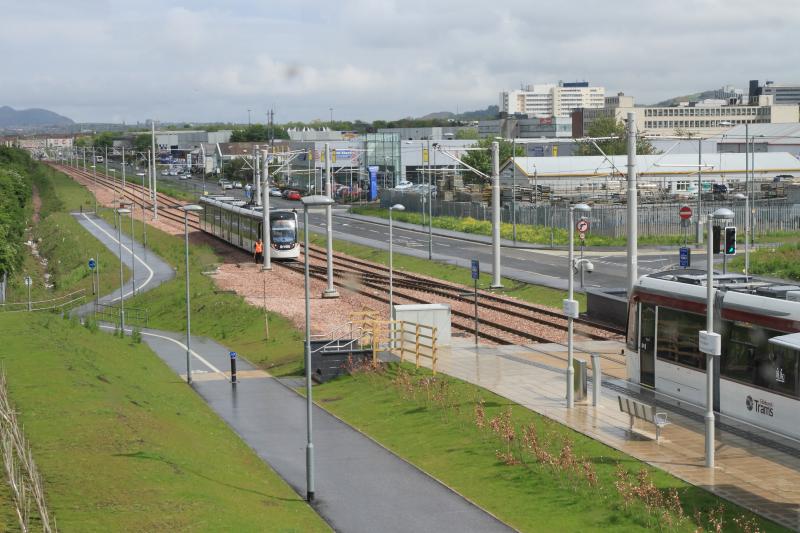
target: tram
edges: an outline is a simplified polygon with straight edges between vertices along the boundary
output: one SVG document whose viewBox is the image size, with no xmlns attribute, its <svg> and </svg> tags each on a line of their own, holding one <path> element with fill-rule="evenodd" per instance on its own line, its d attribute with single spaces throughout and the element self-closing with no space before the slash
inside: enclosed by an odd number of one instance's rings
<svg viewBox="0 0 800 533">
<path fill-rule="evenodd" d="M 714 410 L 721 414 L 782 435 L 800 439 L 800 306 L 800 302 L 792 301 L 800 292 L 800 288 L 755 280 L 739 275 L 721 275 L 716 281 L 713 323 L 715 332 L 721 334 L 721 355 L 714 366 Z M 700 406 L 705 406 L 706 355 L 698 350 L 699 331 L 706 329 L 706 301 L 705 272 L 674 270 L 641 277 L 631 292 L 628 307 L 626 362 L 628 380 L 677 400 Z"/>
<path fill-rule="evenodd" d="M 262 226 L 263 217 L 261 208 L 252 208 L 242 201 L 238 201 L 231 197 L 201 197 L 200 202 L 204 208 L 200 215 L 200 226 L 203 231 L 243 249 L 249 253 L 253 253 L 255 241 L 263 235 Z M 272 259 L 281 259 L 292 260 L 299 258 L 299 246 L 297 240 L 297 212 L 288 210 L 270 210 L 270 244 L 269 251 Z"/>
</svg>

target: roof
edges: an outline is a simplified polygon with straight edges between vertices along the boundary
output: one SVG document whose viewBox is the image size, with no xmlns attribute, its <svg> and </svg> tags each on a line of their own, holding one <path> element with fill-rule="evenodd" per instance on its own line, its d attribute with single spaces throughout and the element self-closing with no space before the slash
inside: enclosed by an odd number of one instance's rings
<svg viewBox="0 0 800 533">
<path fill-rule="evenodd" d="M 602 176 L 614 173 L 627 174 L 627 155 L 606 156 L 527 157 L 513 158 L 518 170 L 528 176 Z M 698 169 L 698 156 L 694 154 L 661 154 L 657 155 L 637 155 L 637 173 L 642 176 L 696 173 Z M 755 172 L 800 172 L 800 160 L 791 154 L 783 152 L 753 154 Z M 745 172 L 745 153 L 711 153 L 702 155 L 702 164 L 709 166 L 703 170 L 709 172 Z M 509 161 L 503 168 L 511 164 Z"/>
<path fill-rule="evenodd" d="M 755 143 L 762 143 L 765 141 L 769 144 L 790 144 L 795 145 L 800 144 L 800 123 L 777 123 L 775 124 L 750 124 L 746 131 L 750 137 L 754 137 Z M 741 144 L 745 142 L 746 130 L 745 125 L 738 125 L 726 131 L 724 135 L 719 142 L 725 144 Z"/>
</svg>

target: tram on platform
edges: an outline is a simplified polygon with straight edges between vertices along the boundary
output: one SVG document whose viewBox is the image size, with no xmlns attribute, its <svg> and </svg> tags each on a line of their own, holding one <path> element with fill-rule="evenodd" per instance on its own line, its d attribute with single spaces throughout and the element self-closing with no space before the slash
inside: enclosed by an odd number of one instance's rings
<svg viewBox="0 0 800 533">
<path fill-rule="evenodd" d="M 250 253 L 253 253 L 256 240 L 263 235 L 262 225 L 263 217 L 261 207 L 251 206 L 232 197 L 201 197 L 200 202 L 204 209 L 200 214 L 200 229 Z M 269 214 L 270 232 L 269 252 L 272 259 L 294 260 L 299 257 L 299 247 L 297 239 L 298 218 L 296 212 L 291 210 L 271 210 Z"/>
<path fill-rule="evenodd" d="M 722 415 L 789 437 L 800 439 L 800 307 L 800 302 L 791 300 L 800 296 L 800 287 L 782 285 L 737 275 L 721 275 L 715 282 L 716 291 L 713 312 L 714 332 L 721 334 L 721 355 L 713 364 L 714 410 Z M 699 350 L 699 331 L 706 329 L 706 274 L 700 271 L 672 270 L 639 278 L 629 298 L 627 327 L 626 362 L 628 380 L 675 400 L 705 407 L 706 355 Z"/>
</svg>

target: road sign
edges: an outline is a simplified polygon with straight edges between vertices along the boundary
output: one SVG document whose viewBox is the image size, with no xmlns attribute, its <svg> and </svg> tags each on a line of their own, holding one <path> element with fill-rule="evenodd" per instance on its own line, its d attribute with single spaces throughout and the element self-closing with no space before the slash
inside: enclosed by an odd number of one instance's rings
<svg viewBox="0 0 800 533">
<path fill-rule="evenodd" d="M 30 276 L 25 276 L 24 280 L 24 284 L 29 287 L 32 285 L 32 280 Z"/>
<path fill-rule="evenodd" d="M 88 267 L 93 270 L 96 266 L 96 260 L 95 262 L 94 258 L 90 258 L 88 262 Z"/>
<path fill-rule="evenodd" d="M 237 355 L 237 352 L 233 351 L 229 352 L 230 359 L 236 359 Z"/>
<path fill-rule="evenodd" d="M 683 205 L 679 210 L 679 214 L 680 218 L 686 220 L 686 219 L 690 219 L 692 216 L 692 209 L 687 205 Z"/>
<path fill-rule="evenodd" d="M 576 227 L 576 228 L 580 233 L 584 233 L 588 232 L 590 226 L 589 221 L 585 219 L 582 219 L 577 222 Z"/>
<path fill-rule="evenodd" d="M 679 263 L 680 267 L 686 268 L 691 265 L 691 252 L 690 248 L 686 247 L 681 247 L 679 254 Z"/>
<path fill-rule="evenodd" d="M 586 236 L 585 232 L 580 232 L 579 235 L 579 239 L 581 240 L 585 240 L 585 236 Z"/>
<path fill-rule="evenodd" d="M 480 273 L 479 260 L 475 259 L 471 260 L 471 269 L 472 279 L 474 280 L 478 280 L 480 275 Z"/>
</svg>

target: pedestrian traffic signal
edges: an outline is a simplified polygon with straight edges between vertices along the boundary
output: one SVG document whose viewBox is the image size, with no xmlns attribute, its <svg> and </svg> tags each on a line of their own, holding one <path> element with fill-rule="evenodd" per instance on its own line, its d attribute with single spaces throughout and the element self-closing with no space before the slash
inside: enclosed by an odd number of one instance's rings
<svg viewBox="0 0 800 533">
<path fill-rule="evenodd" d="M 725 227 L 725 255 L 736 255 L 736 227 Z"/>
<path fill-rule="evenodd" d="M 712 239 L 713 237 L 712 246 L 712 250 L 714 254 L 718 254 L 723 252 L 721 239 L 720 232 L 721 228 L 715 225 L 713 228 L 713 232 Z"/>
</svg>

